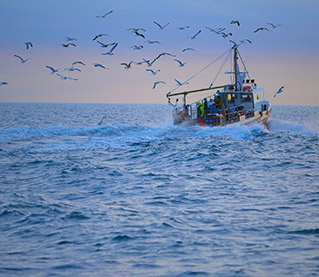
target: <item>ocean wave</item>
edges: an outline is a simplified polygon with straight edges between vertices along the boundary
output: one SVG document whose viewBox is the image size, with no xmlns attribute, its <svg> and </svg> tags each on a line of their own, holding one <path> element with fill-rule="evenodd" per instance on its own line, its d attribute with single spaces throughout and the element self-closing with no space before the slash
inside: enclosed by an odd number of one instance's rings
<svg viewBox="0 0 319 277">
<path fill-rule="evenodd" d="M 123 124 L 118 125 L 107 125 L 95 127 L 71 127 L 61 126 L 35 127 L 23 126 L 15 128 L 0 129 L 0 142 L 4 143 L 9 142 L 30 140 L 42 138 L 67 137 L 85 137 L 134 138 L 145 139 L 149 140 L 161 138 L 171 138 L 169 139 L 180 138 L 220 137 L 224 136 L 235 139 L 244 140 L 249 139 L 266 132 L 259 124 L 249 127 L 245 126 L 223 127 L 205 128 L 197 126 L 184 128 L 178 126 L 170 125 L 159 127 L 135 126 Z"/>
<path fill-rule="evenodd" d="M 311 136 L 318 136 L 319 132 L 309 129 L 311 128 L 305 125 L 296 124 L 289 122 L 281 120 L 275 119 L 271 119 L 268 124 L 268 129 L 273 133 L 284 133 L 282 132 Z"/>
</svg>

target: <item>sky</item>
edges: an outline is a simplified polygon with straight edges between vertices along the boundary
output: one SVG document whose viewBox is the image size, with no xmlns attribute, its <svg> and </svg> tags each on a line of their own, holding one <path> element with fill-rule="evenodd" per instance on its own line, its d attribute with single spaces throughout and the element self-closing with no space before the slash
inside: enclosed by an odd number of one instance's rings
<svg viewBox="0 0 319 277">
<path fill-rule="evenodd" d="M 319 105 L 319 94 L 317 86 L 317 80 L 319 76 L 319 26 L 317 18 L 319 11 L 319 2 L 315 0 L 196 0 L 138 0 L 134 1 L 124 0 L 55 0 L 51 1 L 35 0 L 0 0 L 1 47 L 0 52 L 0 82 L 9 83 L 0 87 L 0 102 L 75 102 L 98 103 L 167 103 L 166 94 L 176 88 L 175 78 L 183 83 L 233 46 L 229 39 L 238 42 L 248 38 L 252 43 L 247 42 L 241 45 L 239 50 L 251 77 L 265 90 L 265 96 L 273 105 Z M 183 90 L 208 87 L 214 80 L 214 85 L 222 85 L 230 82 L 229 76 L 223 73 L 231 69 L 225 65 L 216 81 L 215 77 L 224 60 L 219 60 L 183 86 Z M 176 56 L 163 55 L 149 68 L 146 64 L 138 65 L 132 63 L 131 69 L 125 69 L 121 63 L 138 62 L 154 58 L 165 52 Z M 92 38 L 101 33 L 108 34 L 97 39 L 105 44 L 118 43 L 112 55 L 101 55 L 112 47 L 104 48 Z M 226 28 L 224 32 L 233 34 L 225 39 L 205 28 Z M 71 79 L 63 80 L 55 74 L 51 74 L 47 66 L 59 69 L 58 73 Z M 75 45 L 65 48 L 60 45 L 65 44 L 67 37 L 76 38 Z M 66 71 L 76 61 L 84 62 L 86 66 L 78 64 L 75 67 L 82 71 Z M 133 33 L 129 28 L 142 28 L 147 31 L 139 31 L 146 39 Z M 275 98 L 274 94 L 283 85 L 285 91 Z M 23 64 L 15 55 L 30 59 Z M 161 70 L 154 76 L 145 69 Z M 266 27 L 270 31 L 253 32 L 260 27 Z M 179 67 L 175 59 L 186 62 L 185 66 Z M 163 25 L 169 23 L 162 31 L 153 21 Z M 30 41 L 34 45 L 27 50 L 24 43 Z M 133 45 L 143 45 L 142 50 L 133 50 Z M 107 69 L 94 67 L 94 63 L 103 64 Z M 239 20 L 240 26 L 230 24 L 231 20 Z M 160 44 L 151 44 L 146 41 L 159 41 Z M 186 48 L 192 48 L 197 51 L 181 51 Z M 96 17 L 113 11 L 104 18 Z M 153 89 L 155 81 L 164 81 L 159 84 Z M 195 39 L 191 39 L 199 30 L 202 30 Z M 274 29 L 269 23 L 281 25 Z M 184 26 L 190 26 L 184 30 L 177 29 Z"/>
</svg>

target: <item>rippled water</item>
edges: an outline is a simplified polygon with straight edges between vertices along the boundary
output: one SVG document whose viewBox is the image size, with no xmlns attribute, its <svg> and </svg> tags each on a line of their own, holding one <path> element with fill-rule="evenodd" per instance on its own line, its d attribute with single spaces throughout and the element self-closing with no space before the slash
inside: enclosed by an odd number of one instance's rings
<svg viewBox="0 0 319 277">
<path fill-rule="evenodd" d="M 274 106 L 268 130 L 258 125 L 249 127 L 183 128 L 173 126 L 169 107 L 165 105 L 109 104 L 42 104 L 0 103 L 0 275 L 64 275 L 131 276 L 183 276 L 187 275 L 240 276 L 311 276 L 319 273 L 319 106 Z M 101 126 L 97 126 L 103 116 L 106 117 Z"/>
</svg>

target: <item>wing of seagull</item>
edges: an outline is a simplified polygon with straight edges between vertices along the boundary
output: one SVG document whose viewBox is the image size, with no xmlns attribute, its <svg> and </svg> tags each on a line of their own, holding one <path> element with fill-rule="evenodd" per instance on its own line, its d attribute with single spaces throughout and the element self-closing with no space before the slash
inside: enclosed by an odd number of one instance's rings
<svg viewBox="0 0 319 277">
<path fill-rule="evenodd" d="M 58 72 L 58 69 L 56 69 L 50 66 L 47 66 L 45 67 L 51 70 L 51 72 L 50 72 L 53 76 L 53 74 Z"/>
<path fill-rule="evenodd" d="M 72 67 L 76 64 L 80 64 L 84 66 L 86 66 L 86 64 L 80 61 L 76 61 L 72 63 Z"/>
<path fill-rule="evenodd" d="M 201 32 L 201 30 L 200 30 L 193 36 L 189 38 L 191 39 L 195 39 Z"/>
<path fill-rule="evenodd" d="M 186 48 L 182 50 L 182 52 L 189 51 L 197 51 L 195 49 L 191 48 Z"/>
<path fill-rule="evenodd" d="M 168 25 L 170 24 L 168 23 L 163 26 L 158 23 L 159 22 L 153 21 L 154 25 L 155 24 L 162 30 Z"/>
<path fill-rule="evenodd" d="M 30 49 L 28 48 L 33 47 L 33 44 L 30 42 L 25 42 L 26 48 L 26 49 Z"/>
<path fill-rule="evenodd" d="M 113 12 L 113 10 L 112 10 L 110 11 L 105 14 L 101 16 L 96 16 L 96 18 L 107 18 L 105 17 Z"/>
<path fill-rule="evenodd" d="M 24 59 L 20 56 L 16 55 L 13 56 L 18 57 L 16 58 L 20 59 L 21 63 L 24 63 L 30 59 Z"/>
<path fill-rule="evenodd" d="M 259 27 L 261 28 L 257 28 L 254 32 L 255 33 L 259 31 L 264 30 L 269 31 L 269 29 L 264 27 Z"/>
<path fill-rule="evenodd" d="M 238 24 L 236 25 L 240 26 L 240 22 L 237 20 L 233 20 L 229 23 L 232 24 Z"/>
<path fill-rule="evenodd" d="M 184 62 L 184 63 L 177 59 L 175 59 L 173 60 L 179 63 L 179 67 L 181 67 L 186 66 L 184 65 L 188 62 Z"/>
<path fill-rule="evenodd" d="M 156 86 L 161 83 L 163 84 L 167 84 L 163 81 L 158 81 L 153 84 L 153 88 L 154 90 Z"/>
<path fill-rule="evenodd" d="M 100 34 L 96 35 L 93 39 L 93 41 L 102 36 L 109 36 L 106 34 Z"/>
</svg>

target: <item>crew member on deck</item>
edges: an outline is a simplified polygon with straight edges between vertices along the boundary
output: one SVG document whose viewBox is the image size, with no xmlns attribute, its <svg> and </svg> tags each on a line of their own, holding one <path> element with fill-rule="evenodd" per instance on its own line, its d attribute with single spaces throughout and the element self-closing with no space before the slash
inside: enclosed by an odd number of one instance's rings
<svg viewBox="0 0 319 277">
<path fill-rule="evenodd" d="M 198 122 L 200 126 L 203 126 L 204 124 L 204 118 L 205 110 L 201 102 L 199 101 L 197 102 L 198 110 Z"/>
<path fill-rule="evenodd" d="M 215 104 L 217 108 L 217 109 L 221 110 L 222 108 L 223 101 L 222 100 L 220 96 L 217 96 L 214 100 Z"/>
</svg>

